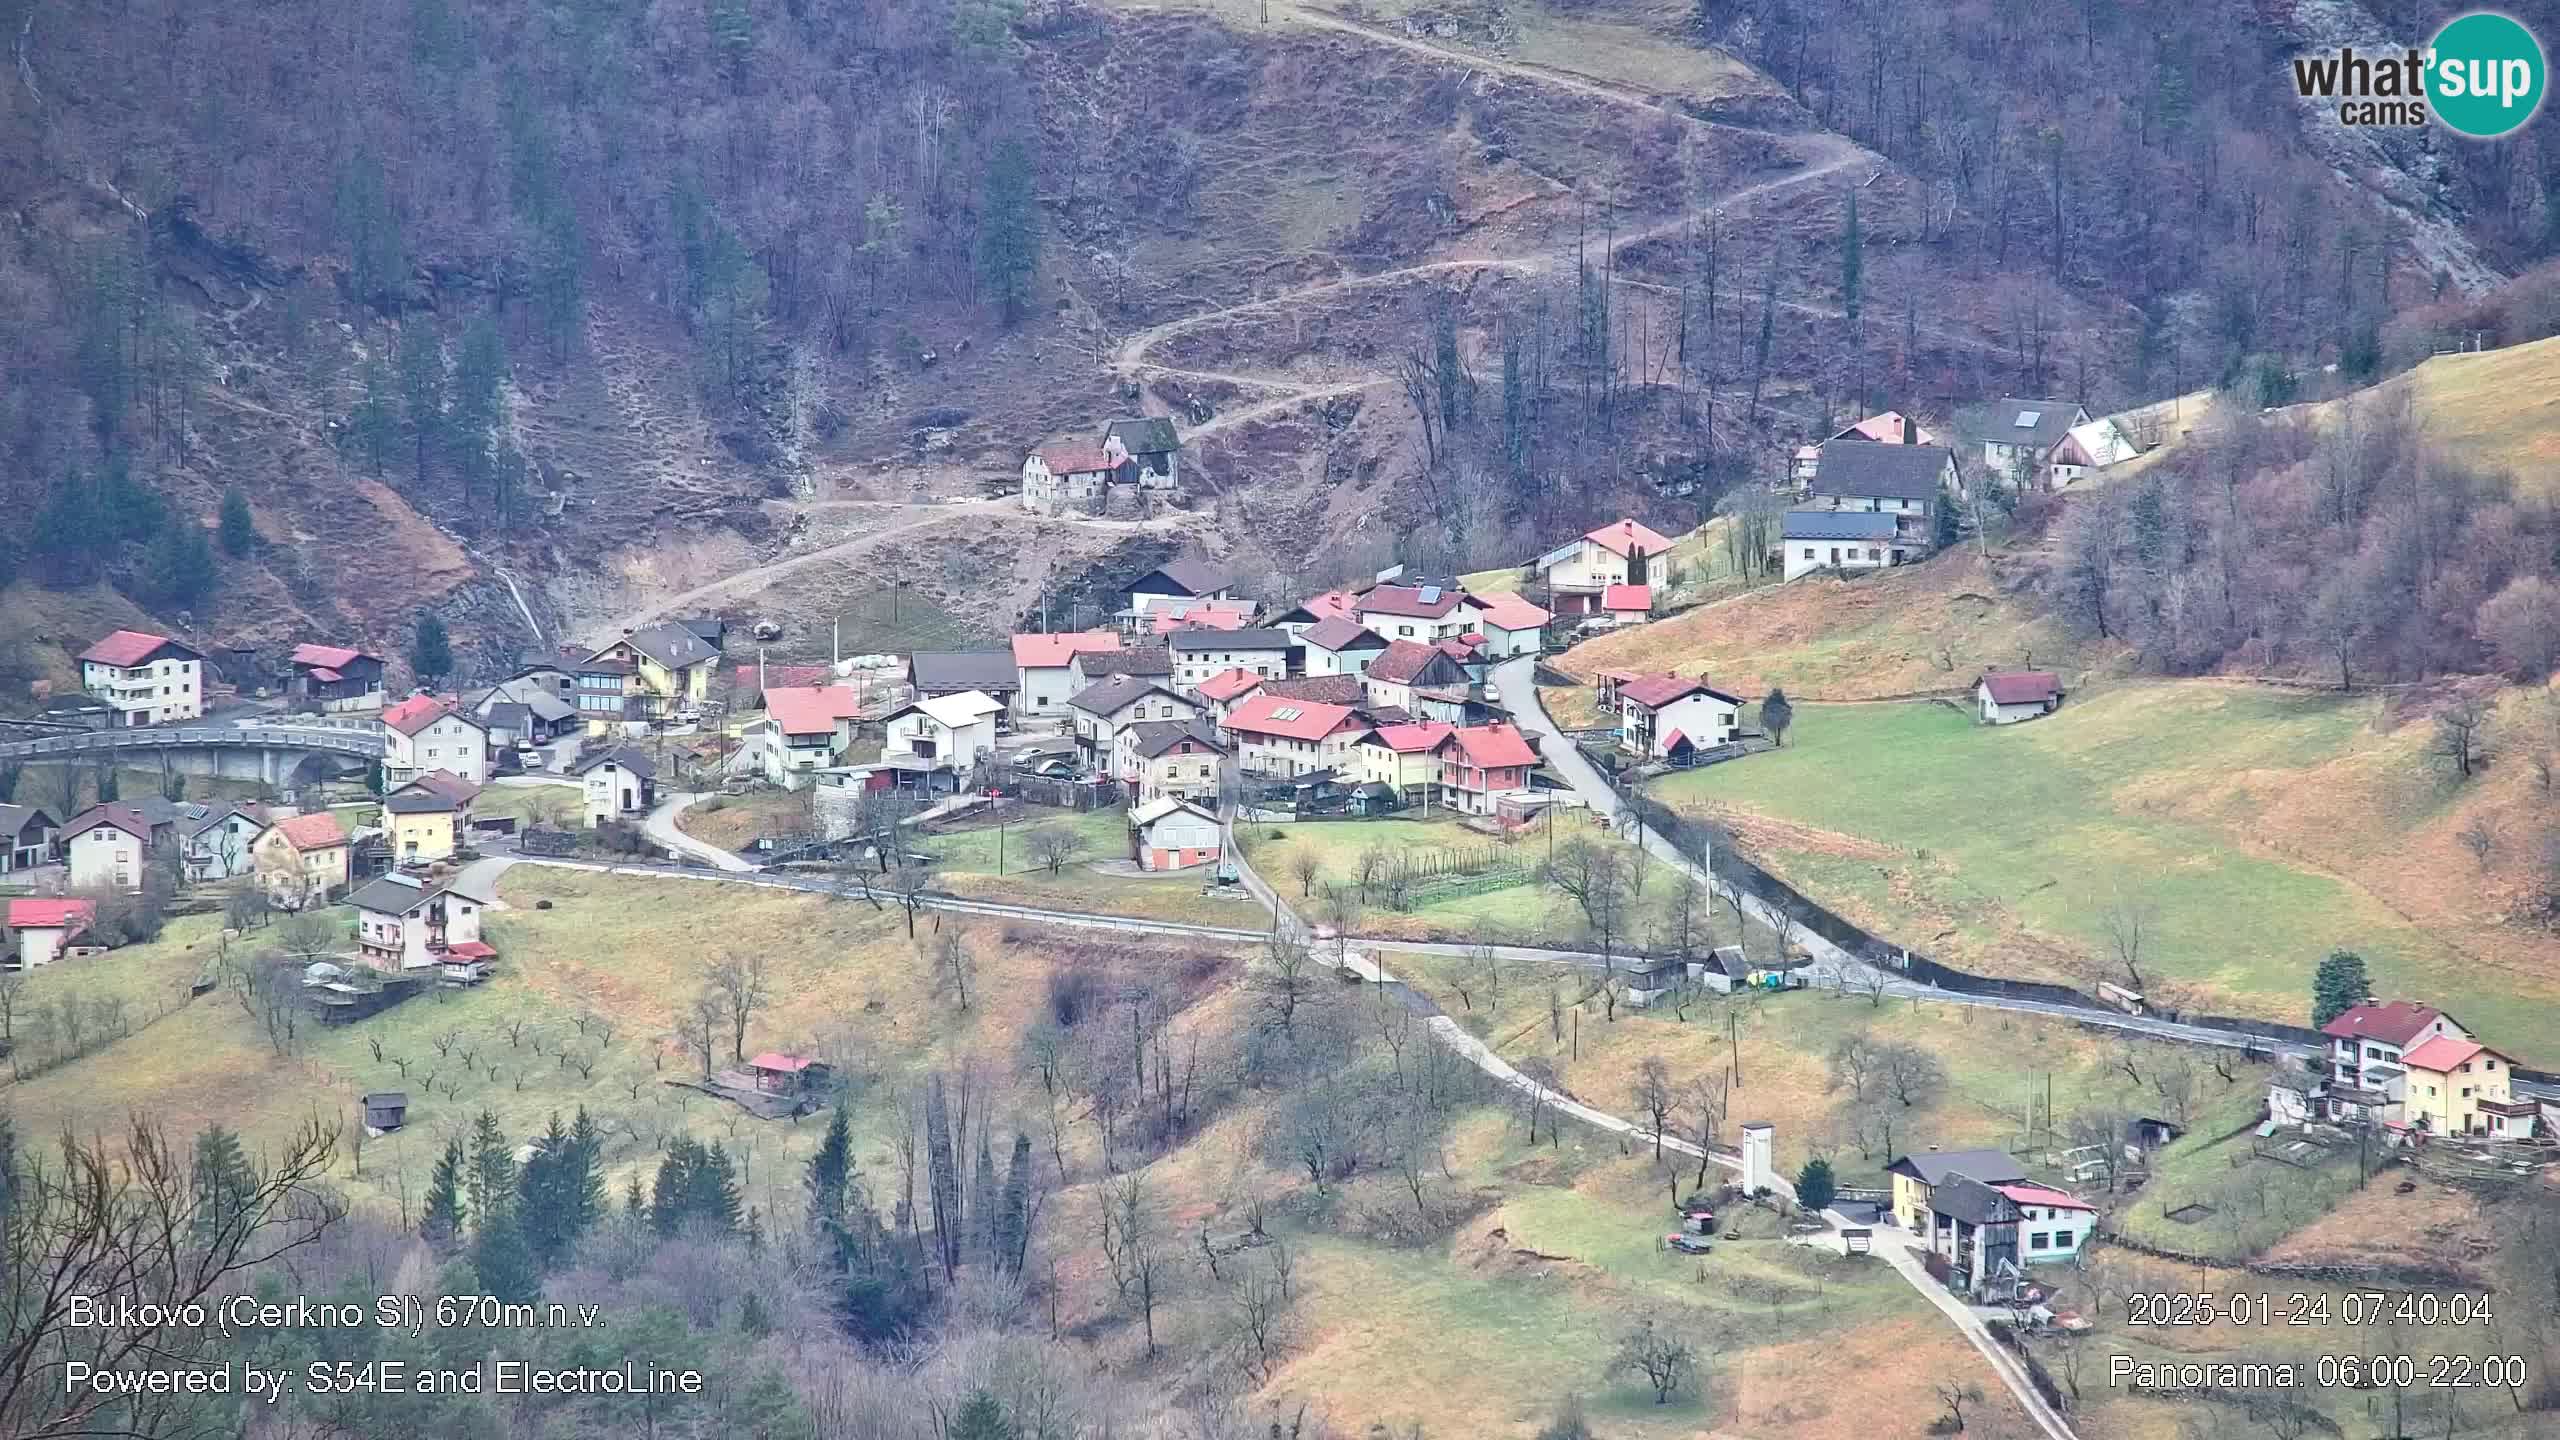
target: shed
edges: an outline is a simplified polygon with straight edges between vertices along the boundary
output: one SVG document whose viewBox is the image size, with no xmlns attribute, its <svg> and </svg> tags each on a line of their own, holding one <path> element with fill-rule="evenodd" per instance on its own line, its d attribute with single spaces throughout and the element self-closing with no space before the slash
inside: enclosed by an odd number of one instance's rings
<svg viewBox="0 0 2560 1440">
<path fill-rule="evenodd" d="M 369 1092 L 362 1097 L 365 1126 L 370 1133 L 380 1134 L 398 1130 L 405 1124 L 405 1111 L 409 1101 L 406 1093 L 401 1091 Z"/>
<path fill-rule="evenodd" d="M 808 1057 L 776 1052 L 761 1052 L 747 1063 L 754 1075 L 757 1089 L 765 1093 L 790 1094 L 804 1091 L 825 1078 L 829 1068 L 824 1063 Z"/>
</svg>

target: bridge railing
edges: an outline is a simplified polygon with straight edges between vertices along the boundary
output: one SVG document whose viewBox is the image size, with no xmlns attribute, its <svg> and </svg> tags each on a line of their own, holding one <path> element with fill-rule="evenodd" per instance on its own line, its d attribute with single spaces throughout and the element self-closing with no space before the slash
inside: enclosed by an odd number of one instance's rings
<svg viewBox="0 0 2560 1440">
<path fill-rule="evenodd" d="M 113 729 L 0 744 L 0 757 L 12 758 L 134 749 L 211 747 L 303 748 L 370 758 L 384 753 L 380 735 L 334 728 L 277 726 L 242 726 L 133 729 Z"/>
</svg>

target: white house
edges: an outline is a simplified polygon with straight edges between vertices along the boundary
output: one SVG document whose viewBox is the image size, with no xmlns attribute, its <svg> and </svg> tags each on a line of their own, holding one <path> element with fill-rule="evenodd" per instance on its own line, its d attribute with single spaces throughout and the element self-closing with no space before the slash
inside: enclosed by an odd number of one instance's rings
<svg viewBox="0 0 2560 1440">
<path fill-rule="evenodd" d="M 0 875 L 50 863 L 56 858 L 59 827 L 49 814 L 34 806 L 0 804 Z"/>
<path fill-rule="evenodd" d="M 95 901 L 85 898 L 20 898 L 8 900 L 4 914 L 6 929 L 16 937 L 16 950 L 1 958 L 21 970 L 30 970 L 86 948 L 81 943 L 96 917 Z"/>
<path fill-rule="evenodd" d="M 992 757 L 996 743 L 996 717 L 1004 712 L 1004 705 L 983 692 L 970 691 L 913 701 L 884 717 L 884 761 L 904 757 L 933 769 L 947 770 L 964 779 L 971 773 L 982 756 Z"/>
<path fill-rule="evenodd" d="M 2064 694 L 2054 673 L 2038 671 L 1987 672 L 1978 677 L 1974 692 L 1980 719 L 1985 724 L 2006 725 L 2048 714 L 2060 706 Z"/>
<path fill-rule="evenodd" d="M 1115 462 L 1126 459 L 1136 463 L 1138 482 L 1142 488 L 1167 490 L 1179 488 L 1179 438 L 1172 420 L 1160 416 L 1115 420 L 1106 425 L 1102 436 L 1105 456 Z"/>
<path fill-rule="evenodd" d="M 1017 717 L 1059 715 L 1079 688 L 1072 663 L 1078 654 L 1089 652 L 1118 652 L 1122 648 L 1119 634 L 1110 630 L 1015 634 L 1010 642 L 1019 680 L 1013 703 Z"/>
<path fill-rule="evenodd" d="M 1043 447 L 1026 458 L 1022 470 L 1022 503 L 1026 512 L 1050 516 L 1069 510 L 1100 510 L 1112 464 L 1101 446 L 1079 441 L 1060 441 Z"/>
<path fill-rule="evenodd" d="M 1619 584 L 1605 587 L 1601 600 L 1600 611 L 1615 626 L 1642 624 L 1650 618 L 1653 602 L 1653 589 L 1650 585 L 1634 584 Z"/>
<path fill-rule="evenodd" d="M 1362 674 L 1368 662 L 1387 647 L 1388 641 L 1347 615 L 1328 618 L 1301 630 L 1297 636 L 1303 656 L 1303 673 L 1310 676 Z"/>
<path fill-rule="evenodd" d="M 1983 474 L 2014 489 L 2049 481 L 2048 465 L 2071 429 L 2088 423 L 2091 417 L 2080 404 L 2050 399 L 2003 397 L 1987 408 L 1972 413 L 1968 438 L 1979 444 Z"/>
<path fill-rule="evenodd" d="M 109 888 L 124 891 L 139 891 L 143 885 L 146 865 L 152 850 L 152 826 L 138 811 L 119 803 L 95 805 L 75 818 L 62 831 L 62 844 L 71 889 Z"/>
<path fill-rule="evenodd" d="M 1200 683 L 1224 671 L 1240 669 L 1269 680 L 1287 676 L 1291 639 L 1285 631 L 1274 628 L 1247 628 L 1230 630 L 1180 630 L 1167 635 L 1166 643 L 1173 665 L 1173 688 L 1184 693 L 1195 693 Z"/>
<path fill-rule="evenodd" d="M 1329 770 L 1349 774 L 1357 768 L 1352 746 L 1371 727 L 1354 707 L 1256 692 L 1228 713 L 1224 726 L 1237 747 L 1238 767 L 1248 775 L 1291 777 Z"/>
<path fill-rule="evenodd" d="M 271 823 L 262 809 L 248 803 L 231 803 L 216 810 L 194 825 L 182 844 L 182 867 L 189 883 L 224 879 L 249 873 L 255 867 L 253 854 L 257 837 Z"/>
<path fill-rule="evenodd" d="M 1665 675 L 1620 682 L 1615 691 L 1620 718 L 1619 748 L 1646 760 L 1675 760 L 1702 749 L 1733 742 L 1739 735 L 1740 698 L 1710 687 L 1704 680 Z"/>
<path fill-rule="evenodd" d="M 1533 565 L 1547 585 L 1558 613 L 1575 615 L 1596 613 L 1602 593 L 1611 585 L 1649 585 L 1664 578 L 1662 557 L 1672 548 L 1673 540 L 1630 518 L 1599 527 L 1539 557 Z"/>
<path fill-rule="evenodd" d="M 1456 587 L 1436 585 L 1405 586 L 1381 584 L 1354 599 L 1355 615 L 1359 622 L 1385 639 L 1429 641 L 1460 636 L 1475 628 L 1481 605 Z"/>
<path fill-rule="evenodd" d="M 2395 1120 L 2405 1096 L 2406 1052 L 2436 1037 L 2470 1040 L 2470 1033 L 2450 1016 L 2431 1007 L 2410 1002 L 2369 1000 L 2345 1011 L 2320 1028 L 2331 1044 L 2325 1095 L 2329 1119 Z"/>
<path fill-rule="evenodd" d="M 1788 581 L 1818 570 L 1861 571 L 1900 565 L 1921 549 L 1919 542 L 1904 538 L 1896 514 L 1878 511 L 1801 509 L 1787 511 L 1781 520 L 1782 577 Z"/>
<path fill-rule="evenodd" d="M 2143 452 L 2112 418 L 2101 418 L 2073 426 L 2052 452 L 2048 466 L 2048 482 L 2053 489 L 2062 489 L 2092 473 L 2134 458 Z"/>
<path fill-rule="evenodd" d="M 862 713 L 857 693 L 849 686 L 831 685 L 807 687 L 774 687 L 763 691 L 766 716 L 748 727 L 747 749 L 753 753 L 755 767 L 769 782 L 791 790 L 805 786 L 812 772 L 834 765 L 851 744 Z"/>
<path fill-rule="evenodd" d="M 1483 653 L 1494 658 L 1540 654 L 1544 647 L 1544 628 L 1553 617 L 1547 610 L 1514 593 L 1497 593 L 1476 597 L 1482 609 L 1476 623 L 1476 629 L 1486 637 Z"/>
<path fill-rule="evenodd" d="M 440 967 L 454 979 L 478 979 L 496 953 L 482 938 L 482 916 L 492 903 L 485 897 L 460 888 L 457 881 L 432 883 L 394 872 L 375 879 L 348 897 L 358 914 L 358 953 L 377 968 L 396 972 Z"/>
<path fill-rule="evenodd" d="M 1142 804 L 1129 813 L 1135 857 L 1144 869 L 1154 871 L 1181 869 L 1217 862 L 1222 852 L 1222 827 L 1215 816 L 1189 801 L 1166 795 Z"/>
<path fill-rule="evenodd" d="M 2017 1255 L 2024 1264 L 2063 1261 L 2076 1258 L 2097 1225 L 2097 1212 L 2093 1205 L 2065 1192 L 2030 1183 L 2020 1182 L 1992 1186 L 2019 1209 Z"/>
<path fill-rule="evenodd" d="M 1150 679 L 1132 675 L 1109 676 L 1080 692 L 1068 703 L 1079 760 L 1088 771 L 1108 768 L 1117 750 L 1117 737 L 1122 728 L 1141 721 L 1197 723 L 1203 716 L 1203 705 L 1193 697 L 1178 693 Z"/>
<path fill-rule="evenodd" d="M 609 821 L 644 815 L 654 803 L 654 764 L 646 754 L 631 746 L 616 746 L 584 759 L 575 772 L 583 785 L 583 821 L 590 829 Z"/>
<path fill-rule="evenodd" d="M 1822 445 L 1807 508 L 1894 514 L 1901 539 L 1923 547 L 1935 542 L 1935 506 L 1948 496 L 1963 497 L 1962 474 L 1952 450 L 1930 445 L 1887 445 L 1861 440 L 1839 440 Z"/>
<path fill-rule="evenodd" d="M 1435 645 L 1398 639 L 1372 658 L 1363 676 L 1366 703 L 1411 711 L 1415 708 L 1415 690 L 1455 688 L 1463 691 L 1470 681 L 1465 669 L 1445 651 Z"/>
<path fill-rule="evenodd" d="M 487 722 L 461 708 L 456 698 L 419 694 L 383 710 L 380 719 L 385 746 L 383 764 L 386 789 L 397 789 L 430 770 L 446 770 L 474 785 L 485 785 L 491 776 Z"/>
<path fill-rule="evenodd" d="M 1113 776 L 1129 786 L 1140 803 L 1166 796 L 1216 803 L 1219 791 L 1219 772 L 1228 749 L 1190 722 L 1146 721 L 1123 726 L 1115 739 Z"/>
<path fill-rule="evenodd" d="M 258 882 L 275 906 L 297 911 L 325 902 L 352 881 L 352 841 L 330 811 L 322 810 L 278 819 L 260 831 L 252 847 L 252 864 Z"/>
<path fill-rule="evenodd" d="M 141 726 L 200 718 L 203 712 L 202 655 L 185 645 L 162 635 L 119 629 L 92 645 L 80 655 L 82 690 L 111 707 L 117 727 Z"/>
</svg>

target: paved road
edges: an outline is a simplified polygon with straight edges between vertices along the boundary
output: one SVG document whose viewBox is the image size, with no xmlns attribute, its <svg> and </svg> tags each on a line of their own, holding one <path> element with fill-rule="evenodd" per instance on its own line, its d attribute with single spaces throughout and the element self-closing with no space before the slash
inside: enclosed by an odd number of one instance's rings
<svg viewBox="0 0 2560 1440">
<path fill-rule="evenodd" d="M 736 873 L 753 872 L 757 867 L 735 854 L 687 835 L 676 825 L 676 818 L 687 808 L 709 796 L 702 792 L 679 792 L 667 794 L 645 818 L 644 831 L 654 841 L 680 854 L 692 855 L 721 870 Z"/>
</svg>

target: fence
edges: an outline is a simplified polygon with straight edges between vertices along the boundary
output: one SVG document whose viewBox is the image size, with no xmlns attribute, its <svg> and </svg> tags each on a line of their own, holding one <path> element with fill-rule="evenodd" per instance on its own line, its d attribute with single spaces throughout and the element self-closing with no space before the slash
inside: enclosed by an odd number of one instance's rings
<svg viewBox="0 0 2560 1440">
<path fill-rule="evenodd" d="M 1030 803 L 1084 812 L 1124 803 L 1123 788 L 1119 781 L 1108 779 L 1089 782 L 1080 782 L 1016 774 L 1004 780 L 1001 785 L 1007 797 Z"/>
</svg>

